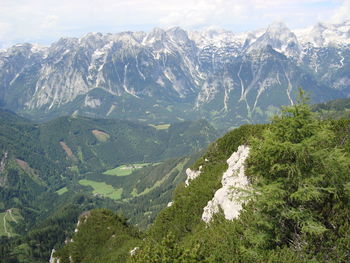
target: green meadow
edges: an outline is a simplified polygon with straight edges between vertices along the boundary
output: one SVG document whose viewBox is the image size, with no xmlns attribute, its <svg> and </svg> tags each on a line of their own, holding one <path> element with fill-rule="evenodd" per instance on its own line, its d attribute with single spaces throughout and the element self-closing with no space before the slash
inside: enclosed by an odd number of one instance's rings
<svg viewBox="0 0 350 263">
<path fill-rule="evenodd" d="M 114 188 L 114 187 L 103 182 L 98 182 L 90 180 L 84 179 L 83 179 L 79 181 L 79 185 L 80 184 L 84 186 L 89 186 L 93 188 L 93 193 L 96 194 L 116 200 L 122 199 L 121 198 L 121 197 L 123 190 L 122 188 Z"/>
<path fill-rule="evenodd" d="M 67 187 L 64 187 L 60 189 L 55 192 L 59 195 L 65 194 L 64 193 L 68 192 L 68 191 Z"/>
<path fill-rule="evenodd" d="M 122 165 L 104 172 L 102 173 L 106 175 L 121 176 L 126 176 L 130 175 L 133 171 L 140 169 L 146 166 L 151 165 L 151 163 L 137 163 L 139 164 L 134 164 Z"/>
<path fill-rule="evenodd" d="M 162 124 L 156 125 L 150 124 L 148 125 L 158 130 L 167 130 L 170 126 L 170 124 Z"/>
</svg>

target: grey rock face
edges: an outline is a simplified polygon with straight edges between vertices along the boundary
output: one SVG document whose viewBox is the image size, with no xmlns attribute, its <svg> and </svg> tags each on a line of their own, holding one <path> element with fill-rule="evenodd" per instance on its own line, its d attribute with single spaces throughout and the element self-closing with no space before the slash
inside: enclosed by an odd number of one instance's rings
<svg viewBox="0 0 350 263">
<path fill-rule="evenodd" d="M 127 119 L 151 122 L 172 122 L 176 120 L 206 118 L 225 128 L 249 122 L 264 121 L 282 105 L 293 103 L 297 87 L 302 87 L 310 93 L 314 103 L 340 97 L 350 97 L 350 23 L 335 25 L 320 24 L 303 31 L 293 32 L 281 23 L 276 23 L 263 30 L 236 35 L 229 31 L 210 29 L 200 32 L 188 32 L 180 28 L 174 28 L 167 30 L 156 28 L 149 33 L 139 32 L 127 32 L 112 34 L 91 33 L 81 38 L 63 38 L 45 49 L 30 44 L 16 45 L 0 53 L 0 105 L 4 107 L 37 119 L 45 119 L 67 114 L 81 114 L 91 116 Z"/>
</svg>

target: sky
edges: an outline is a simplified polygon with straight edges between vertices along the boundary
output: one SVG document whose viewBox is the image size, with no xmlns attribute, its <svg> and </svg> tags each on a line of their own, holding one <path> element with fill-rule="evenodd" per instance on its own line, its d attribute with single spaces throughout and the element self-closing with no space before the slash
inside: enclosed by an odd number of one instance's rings
<svg viewBox="0 0 350 263">
<path fill-rule="evenodd" d="M 211 26 L 223 28 L 238 33 L 263 28 L 276 21 L 282 21 L 292 29 L 308 27 L 320 22 L 331 23 L 340 23 L 346 20 L 350 20 L 350 0 L 177 0 L 173 1 L 163 0 L 0 0 L 0 48 L 6 48 L 17 43 L 27 42 L 48 45 L 62 37 L 81 37 L 90 32 L 115 33 L 123 31 L 149 31 L 155 27 L 167 28 L 175 26 L 179 26 L 189 30 L 199 30 Z"/>
</svg>

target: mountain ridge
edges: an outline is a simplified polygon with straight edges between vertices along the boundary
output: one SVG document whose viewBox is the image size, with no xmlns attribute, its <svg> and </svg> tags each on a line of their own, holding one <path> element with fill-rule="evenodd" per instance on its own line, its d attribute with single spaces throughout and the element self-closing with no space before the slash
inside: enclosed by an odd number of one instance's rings
<svg viewBox="0 0 350 263">
<path fill-rule="evenodd" d="M 347 75 L 349 66 L 348 61 L 350 46 L 347 34 L 349 23 L 334 25 L 317 25 L 312 29 L 292 32 L 282 23 L 276 23 L 263 30 L 237 35 L 228 31 L 210 29 L 202 32 L 196 31 L 189 32 L 177 27 L 166 30 L 157 28 L 150 32 L 125 32 L 113 34 L 90 33 L 80 38 L 62 38 L 48 47 L 42 48 L 29 44 L 16 45 L 0 53 L 0 77 L 3 81 L 0 87 L 0 105 L 34 119 L 47 119 L 62 115 L 78 114 L 94 117 L 115 118 L 149 122 L 168 123 L 176 120 L 206 118 L 220 128 L 230 128 L 245 123 L 266 121 L 281 105 L 291 104 L 295 98 L 295 90 L 301 86 L 309 92 L 314 102 L 321 102 L 332 99 L 350 96 L 350 81 Z M 317 38 L 306 38 L 310 35 L 322 36 Z"/>
</svg>

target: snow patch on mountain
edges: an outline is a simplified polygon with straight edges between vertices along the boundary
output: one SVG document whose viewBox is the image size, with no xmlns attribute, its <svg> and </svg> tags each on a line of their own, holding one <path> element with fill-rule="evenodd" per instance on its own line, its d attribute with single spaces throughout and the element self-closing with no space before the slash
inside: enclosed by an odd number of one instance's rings
<svg viewBox="0 0 350 263">
<path fill-rule="evenodd" d="M 203 210 L 202 219 L 204 222 L 209 223 L 212 219 L 212 217 L 222 209 L 224 215 L 227 220 L 232 220 L 238 217 L 242 209 L 242 205 L 246 196 L 245 190 L 249 189 L 249 183 L 248 179 L 245 175 L 245 169 L 244 164 L 249 154 L 250 147 L 243 145 L 241 145 L 231 156 L 227 161 L 228 167 L 227 171 L 223 174 L 222 181 L 222 187 L 216 191 L 212 200 L 209 201 L 207 205 Z"/>
</svg>

